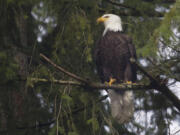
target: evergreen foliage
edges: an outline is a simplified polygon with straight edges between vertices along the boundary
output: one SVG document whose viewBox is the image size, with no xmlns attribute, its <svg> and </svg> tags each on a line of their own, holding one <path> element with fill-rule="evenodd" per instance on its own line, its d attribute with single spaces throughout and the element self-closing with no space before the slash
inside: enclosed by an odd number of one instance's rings
<svg viewBox="0 0 180 135">
<path fill-rule="evenodd" d="M 162 81 L 167 81 L 170 89 L 174 91 L 175 87 L 180 81 L 180 0 L 173 1 L 167 0 L 93 0 L 25 0 L 0 0 L 0 7 L 0 74 L 0 134 L 37 135 L 101 135 L 165 135 L 176 132 L 170 129 L 170 124 L 174 121 L 180 121 L 179 112 L 167 98 L 163 94 L 153 90 L 135 91 L 135 97 L 134 101 L 135 107 L 135 111 L 134 118 L 128 123 L 121 125 L 112 119 L 109 108 L 109 103 L 107 100 L 99 101 L 103 96 L 100 91 L 68 85 L 60 85 L 53 83 L 52 79 L 67 80 L 72 80 L 71 78 L 55 69 L 44 61 L 40 59 L 39 54 L 43 53 L 56 63 L 71 72 L 95 82 L 99 82 L 96 72 L 92 54 L 95 45 L 103 30 L 103 27 L 96 24 L 96 18 L 100 16 L 104 13 L 113 13 L 121 16 L 123 23 L 123 31 L 132 37 L 137 50 L 138 62 L 153 76 Z M 149 80 L 140 72 L 138 72 L 138 83 L 148 84 Z M 50 80 L 50 83 L 32 82 L 31 77 L 36 78 L 44 78 Z"/>
</svg>

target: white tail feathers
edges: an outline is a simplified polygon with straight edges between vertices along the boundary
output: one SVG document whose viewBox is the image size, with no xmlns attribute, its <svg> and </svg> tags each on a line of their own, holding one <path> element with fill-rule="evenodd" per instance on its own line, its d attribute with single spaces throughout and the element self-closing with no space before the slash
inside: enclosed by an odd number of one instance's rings
<svg viewBox="0 0 180 135">
<path fill-rule="evenodd" d="M 111 111 L 113 118 L 117 120 L 117 122 L 121 124 L 129 121 L 132 117 L 134 112 L 133 95 L 132 91 L 118 92 L 117 92 L 113 90 L 108 90 L 108 93 L 111 100 L 110 107 L 111 107 Z"/>
</svg>

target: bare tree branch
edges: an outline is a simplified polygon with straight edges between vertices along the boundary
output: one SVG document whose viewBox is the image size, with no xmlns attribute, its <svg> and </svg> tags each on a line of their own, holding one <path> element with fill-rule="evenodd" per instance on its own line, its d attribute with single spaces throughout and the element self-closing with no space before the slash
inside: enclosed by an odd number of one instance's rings
<svg viewBox="0 0 180 135">
<path fill-rule="evenodd" d="M 39 55 L 49 63 L 55 67 L 55 68 L 69 76 L 81 82 L 85 83 L 89 83 L 88 80 L 86 80 L 72 73 L 71 73 L 63 68 L 57 65 L 44 55 L 42 53 Z"/>
</svg>

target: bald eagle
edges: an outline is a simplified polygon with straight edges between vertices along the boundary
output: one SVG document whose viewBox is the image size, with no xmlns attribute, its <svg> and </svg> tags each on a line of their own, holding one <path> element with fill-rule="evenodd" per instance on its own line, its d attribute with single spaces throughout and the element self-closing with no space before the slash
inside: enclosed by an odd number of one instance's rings
<svg viewBox="0 0 180 135">
<path fill-rule="evenodd" d="M 105 29 L 95 48 L 95 51 L 94 56 L 99 76 L 102 82 L 108 82 L 110 86 L 113 83 L 132 83 L 136 81 L 136 66 L 130 62 L 130 58 L 132 58 L 136 59 L 136 51 L 131 38 L 127 35 L 123 33 L 122 32 L 122 28 L 121 19 L 119 16 L 112 14 L 104 14 L 103 16 L 98 18 L 97 21 L 99 23 L 104 23 Z M 107 90 L 111 101 L 110 105 L 111 109 L 112 116 L 120 123 L 124 123 L 128 121 L 129 121 L 133 114 L 134 110 L 133 99 L 133 95 L 132 91 L 123 91 Z"/>
</svg>

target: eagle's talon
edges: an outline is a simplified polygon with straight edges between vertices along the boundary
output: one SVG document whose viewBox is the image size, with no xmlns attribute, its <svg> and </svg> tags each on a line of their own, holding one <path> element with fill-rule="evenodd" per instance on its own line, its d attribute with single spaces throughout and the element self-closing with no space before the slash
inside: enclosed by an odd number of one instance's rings
<svg viewBox="0 0 180 135">
<path fill-rule="evenodd" d="M 110 87 L 116 80 L 117 79 L 111 78 L 110 79 L 110 80 L 108 83 Z"/>
<path fill-rule="evenodd" d="M 126 81 L 125 83 L 129 85 L 132 85 L 133 84 L 132 81 Z"/>
<path fill-rule="evenodd" d="M 132 85 L 136 85 L 138 84 L 131 81 L 127 81 L 123 84 Z"/>
</svg>

